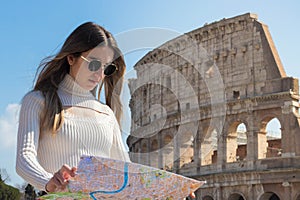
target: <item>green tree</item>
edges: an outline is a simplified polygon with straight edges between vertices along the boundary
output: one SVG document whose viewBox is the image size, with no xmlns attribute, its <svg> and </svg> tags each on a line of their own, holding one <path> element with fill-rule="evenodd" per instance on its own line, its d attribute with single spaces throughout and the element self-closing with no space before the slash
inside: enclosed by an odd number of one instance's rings
<svg viewBox="0 0 300 200">
<path fill-rule="evenodd" d="M 33 186 L 29 184 L 28 183 L 25 189 L 25 199 L 28 200 L 35 200 L 37 195 L 36 194 L 35 190 Z"/>
<path fill-rule="evenodd" d="M 21 198 L 21 194 L 19 190 L 16 188 L 6 184 L 5 181 L 9 180 L 9 177 L 5 169 L 0 169 L 0 199 L 3 200 L 19 200 Z"/>
<path fill-rule="evenodd" d="M 21 198 L 21 194 L 18 189 L 4 183 L 5 182 L 0 182 L 0 199 L 3 200 L 19 200 Z"/>
</svg>

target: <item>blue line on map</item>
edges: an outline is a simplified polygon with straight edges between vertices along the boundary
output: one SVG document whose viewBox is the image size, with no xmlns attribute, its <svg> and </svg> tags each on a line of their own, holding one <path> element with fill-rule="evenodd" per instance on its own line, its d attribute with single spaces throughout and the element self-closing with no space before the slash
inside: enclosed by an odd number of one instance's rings
<svg viewBox="0 0 300 200">
<path fill-rule="evenodd" d="M 105 191 L 101 190 L 90 192 L 90 196 L 95 200 L 97 200 L 97 198 L 93 195 L 97 193 L 110 194 L 115 194 L 120 192 L 125 189 L 125 188 L 128 183 L 128 163 L 125 163 L 124 166 L 124 181 L 122 187 L 120 189 L 113 191 Z"/>
</svg>

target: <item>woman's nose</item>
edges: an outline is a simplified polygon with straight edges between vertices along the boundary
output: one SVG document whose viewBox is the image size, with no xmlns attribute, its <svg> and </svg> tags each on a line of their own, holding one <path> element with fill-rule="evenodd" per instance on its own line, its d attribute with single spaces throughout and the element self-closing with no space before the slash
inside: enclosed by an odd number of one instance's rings
<svg viewBox="0 0 300 200">
<path fill-rule="evenodd" d="M 95 72 L 95 75 L 101 79 L 101 80 L 104 79 L 105 75 L 104 76 L 104 71 L 101 67 L 99 70 Z"/>
</svg>

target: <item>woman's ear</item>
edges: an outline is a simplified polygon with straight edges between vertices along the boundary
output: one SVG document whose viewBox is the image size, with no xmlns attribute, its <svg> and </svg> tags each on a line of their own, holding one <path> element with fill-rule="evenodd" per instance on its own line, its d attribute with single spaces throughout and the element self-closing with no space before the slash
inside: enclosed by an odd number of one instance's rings
<svg viewBox="0 0 300 200">
<path fill-rule="evenodd" d="M 75 59 L 74 55 L 68 55 L 67 58 L 69 65 L 72 66 L 74 64 L 75 60 Z"/>
</svg>

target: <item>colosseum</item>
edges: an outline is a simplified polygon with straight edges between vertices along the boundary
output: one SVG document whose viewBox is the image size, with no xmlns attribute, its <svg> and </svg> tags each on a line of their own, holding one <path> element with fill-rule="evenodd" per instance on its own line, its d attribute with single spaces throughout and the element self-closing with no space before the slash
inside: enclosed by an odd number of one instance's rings
<svg viewBox="0 0 300 200">
<path fill-rule="evenodd" d="M 137 76 L 129 81 L 131 118 L 131 133 L 127 140 L 132 161 L 166 170 L 199 180 L 206 180 L 205 184 L 196 191 L 196 199 L 204 200 L 300 200 L 300 141 L 299 88 L 298 79 L 287 76 L 267 26 L 258 20 L 257 15 L 248 13 L 242 15 L 206 24 L 202 27 L 174 38 L 149 52 L 134 65 Z M 276 120 L 280 126 L 279 132 L 273 134 L 267 131 L 267 127 L 271 120 Z"/>
</svg>

